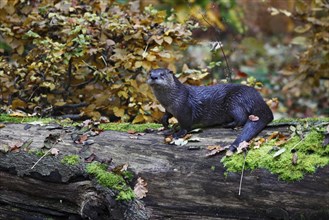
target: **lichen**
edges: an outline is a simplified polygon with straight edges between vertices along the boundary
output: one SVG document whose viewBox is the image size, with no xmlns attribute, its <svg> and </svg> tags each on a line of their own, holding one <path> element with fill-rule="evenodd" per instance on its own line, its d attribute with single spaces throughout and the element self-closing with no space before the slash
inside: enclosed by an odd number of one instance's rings
<svg viewBox="0 0 329 220">
<path fill-rule="evenodd" d="M 118 194 L 116 198 L 118 200 L 122 200 L 127 201 L 132 200 L 135 196 L 133 191 L 130 186 L 128 186 L 123 176 L 110 172 L 107 171 L 107 167 L 105 165 L 98 162 L 92 162 L 86 166 L 86 170 L 88 174 L 93 175 L 97 180 L 99 184 L 105 187 L 107 187 L 118 191 Z"/>
<path fill-rule="evenodd" d="M 275 145 L 275 140 L 272 140 L 264 144 L 258 149 L 252 149 L 248 151 L 246 159 L 245 169 L 253 170 L 259 168 L 268 170 L 272 173 L 278 175 L 279 179 L 289 181 L 294 181 L 302 179 L 306 173 L 314 173 L 317 168 L 325 166 L 329 164 L 329 147 L 323 147 L 322 143 L 324 136 L 321 130 L 312 129 L 302 141 L 299 136 L 294 136 L 286 143 L 282 147 L 286 148 L 286 151 L 276 158 L 273 157 L 275 151 L 272 150 Z M 244 160 L 244 154 L 236 154 L 230 157 L 223 157 L 222 161 L 228 172 L 241 172 Z M 298 154 L 297 164 L 292 164 L 292 158 L 293 154 L 291 151 L 293 148 Z"/>
<path fill-rule="evenodd" d="M 68 165 L 77 165 L 80 161 L 80 157 L 77 155 L 66 155 L 66 157 L 65 155 L 61 161 L 61 163 Z"/>
</svg>

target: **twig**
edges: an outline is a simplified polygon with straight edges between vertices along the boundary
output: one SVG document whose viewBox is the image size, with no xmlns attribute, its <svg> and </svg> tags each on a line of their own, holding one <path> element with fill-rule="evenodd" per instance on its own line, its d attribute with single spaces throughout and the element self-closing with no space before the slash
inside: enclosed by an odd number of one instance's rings
<svg viewBox="0 0 329 220">
<path fill-rule="evenodd" d="M 37 160 L 31 168 L 31 169 L 35 169 L 34 168 L 46 155 L 47 157 L 47 155 L 52 149 L 52 148 L 48 150 L 43 156 L 38 159 L 38 162 Z"/>
<path fill-rule="evenodd" d="M 292 147 L 291 150 L 292 150 L 301 143 L 304 139 L 305 138 L 301 138 L 301 140 Z"/>
<path fill-rule="evenodd" d="M 246 161 L 247 151 L 246 149 L 244 152 L 244 161 L 241 174 L 240 183 L 239 187 L 239 191 L 238 195 L 240 196 L 241 194 L 242 182 L 244 174 L 245 165 Z"/>
<path fill-rule="evenodd" d="M 225 52 L 224 53 L 223 47 L 220 47 L 222 53 L 227 67 L 228 73 L 227 71 L 226 78 L 228 82 L 231 82 L 232 80 L 232 74 L 231 69 L 228 62 Z M 203 12 L 200 10 L 201 15 L 204 21 L 215 30 L 218 34 L 219 35 L 216 37 L 219 44 L 221 42 L 219 37 L 220 35 L 220 30 L 208 21 L 205 16 L 204 12 Z M 187 3 L 189 8 L 191 9 L 191 6 L 189 1 L 188 0 L 186 1 Z M 224 72 L 225 74 L 225 71 Z"/>
</svg>

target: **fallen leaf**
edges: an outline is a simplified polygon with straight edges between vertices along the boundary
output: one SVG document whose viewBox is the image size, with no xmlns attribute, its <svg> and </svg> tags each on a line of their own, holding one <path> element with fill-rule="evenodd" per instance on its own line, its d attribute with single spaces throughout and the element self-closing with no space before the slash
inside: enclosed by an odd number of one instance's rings
<svg viewBox="0 0 329 220">
<path fill-rule="evenodd" d="M 276 152 L 273 156 L 273 158 L 275 158 L 279 156 L 286 151 L 286 148 L 282 148 Z"/>
<path fill-rule="evenodd" d="M 298 158 L 297 151 L 293 151 L 295 152 L 292 152 L 292 163 L 293 165 L 297 165 L 298 161 Z"/>
<path fill-rule="evenodd" d="M 135 134 L 138 133 L 134 130 L 128 130 L 127 133 L 130 134 Z"/>
<path fill-rule="evenodd" d="M 225 149 L 226 148 L 219 145 L 210 145 L 212 146 L 208 146 L 207 149 L 211 151 L 205 155 L 207 156 L 205 157 L 208 157 L 216 155 L 225 150 Z"/>
<path fill-rule="evenodd" d="M 245 141 L 244 141 L 240 143 L 237 149 L 237 154 L 241 153 L 249 147 L 250 143 Z"/>
<path fill-rule="evenodd" d="M 201 128 L 198 128 L 194 129 L 188 132 L 191 133 L 198 133 L 202 132 L 202 129 Z"/>
<path fill-rule="evenodd" d="M 0 123 L 0 129 L 5 127 L 5 124 Z"/>
<path fill-rule="evenodd" d="M 23 142 L 21 141 L 15 141 L 17 142 L 13 142 L 9 144 L 8 143 L 9 149 L 9 151 L 12 152 L 19 152 L 21 147 L 23 144 Z"/>
<path fill-rule="evenodd" d="M 180 139 L 174 139 L 169 143 L 172 144 L 179 146 L 183 146 L 187 144 L 188 142 L 189 141 L 182 138 L 178 138 Z"/>
<path fill-rule="evenodd" d="M 173 140 L 173 136 L 171 135 L 172 136 L 165 137 L 164 141 L 166 144 L 170 144 Z"/>
<path fill-rule="evenodd" d="M 59 154 L 59 150 L 56 148 L 51 148 L 50 152 L 51 154 L 52 155 L 57 156 Z"/>
<path fill-rule="evenodd" d="M 253 148 L 256 149 L 260 148 L 261 145 L 266 142 L 266 139 L 264 138 L 257 138 L 253 141 L 252 145 L 253 143 Z"/>
<path fill-rule="evenodd" d="M 15 112 L 14 112 L 10 114 L 9 115 L 9 116 L 14 117 L 27 117 L 27 114 L 23 112 L 17 111 Z"/>
<path fill-rule="evenodd" d="M 97 156 L 93 153 L 92 154 L 85 158 L 84 157 L 84 161 L 87 163 L 90 163 L 94 161 L 95 160 Z"/>
<path fill-rule="evenodd" d="M 128 163 L 126 163 L 124 164 L 118 165 L 115 167 L 111 169 L 111 171 L 117 174 L 121 174 L 122 172 L 127 170 L 128 166 Z"/>
<path fill-rule="evenodd" d="M 83 142 L 84 142 L 88 139 L 88 135 L 86 134 L 82 134 L 84 135 L 80 135 L 77 139 L 76 141 L 75 139 L 75 143 L 78 144 L 83 144 Z"/>
<path fill-rule="evenodd" d="M 146 197 L 146 193 L 148 192 L 147 186 L 147 182 L 143 179 L 140 177 L 138 177 L 136 185 L 134 187 L 134 192 L 136 196 L 138 199 L 142 199 L 142 198 Z"/>
<path fill-rule="evenodd" d="M 56 134 L 50 134 L 45 138 L 44 143 L 44 148 L 51 149 L 55 144 L 59 142 L 60 138 L 60 134 L 58 133 L 54 133 Z"/>
<path fill-rule="evenodd" d="M 249 120 L 254 121 L 252 122 L 257 121 L 259 120 L 259 117 L 254 115 L 249 115 Z"/>
</svg>

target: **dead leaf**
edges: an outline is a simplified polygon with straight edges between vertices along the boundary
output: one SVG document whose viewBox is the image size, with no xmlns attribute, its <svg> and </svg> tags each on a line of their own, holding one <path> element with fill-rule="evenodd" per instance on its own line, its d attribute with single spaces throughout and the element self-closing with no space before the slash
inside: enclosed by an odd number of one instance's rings
<svg viewBox="0 0 329 220">
<path fill-rule="evenodd" d="M 5 127 L 5 124 L 0 123 L 0 129 Z"/>
<path fill-rule="evenodd" d="M 142 199 L 142 198 L 146 197 L 146 193 L 148 192 L 147 186 L 147 182 L 143 179 L 140 177 L 138 177 L 136 185 L 134 187 L 134 192 L 136 196 L 138 199 Z"/>
<path fill-rule="evenodd" d="M 54 145 L 58 143 L 60 139 L 60 134 L 58 133 L 54 133 L 56 134 L 50 134 L 45 138 L 44 143 L 44 148 L 51 149 Z"/>
<path fill-rule="evenodd" d="M 210 152 L 206 154 L 206 157 L 208 157 L 216 155 L 225 150 L 225 147 L 223 147 L 219 145 L 211 145 L 207 147 L 207 148 Z"/>
<path fill-rule="evenodd" d="M 138 133 L 134 130 L 128 130 L 127 133 L 130 134 L 135 134 Z"/>
<path fill-rule="evenodd" d="M 15 112 L 14 112 L 10 114 L 9 115 L 9 116 L 14 117 L 27 117 L 27 114 L 23 112 L 17 111 Z"/>
<path fill-rule="evenodd" d="M 249 120 L 253 121 L 254 122 L 259 120 L 259 117 L 254 115 L 249 115 Z"/>
<path fill-rule="evenodd" d="M 275 158 L 279 156 L 286 151 L 286 148 L 281 148 L 280 150 L 276 152 L 273 156 L 273 158 Z"/>
<path fill-rule="evenodd" d="M 293 151 L 295 152 L 292 152 L 292 165 L 297 165 L 298 161 L 298 158 L 297 151 Z"/>
<path fill-rule="evenodd" d="M 80 135 L 76 141 L 75 139 L 75 143 L 78 144 L 83 144 L 83 142 L 84 142 L 88 139 L 88 135 L 84 134 L 82 135 Z"/>
<path fill-rule="evenodd" d="M 126 164 L 122 164 L 115 167 L 110 170 L 111 171 L 114 173 L 119 174 L 120 174 L 124 171 L 126 171 L 128 167 L 128 163 L 124 163 Z"/>
<path fill-rule="evenodd" d="M 15 141 L 17 142 L 13 142 L 8 145 L 9 147 L 9 151 L 12 152 L 19 152 L 21 147 L 23 144 L 23 142 L 21 141 Z"/>
<path fill-rule="evenodd" d="M 237 149 L 237 154 L 241 153 L 249 147 L 250 143 L 245 141 L 244 141 L 240 143 Z"/>
<path fill-rule="evenodd" d="M 264 138 L 257 138 L 253 141 L 252 145 L 253 143 L 253 148 L 256 149 L 260 148 L 261 145 L 266 142 L 266 139 Z"/>
<path fill-rule="evenodd" d="M 59 154 L 59 150 L 56 148 L 51 148 L 50 153 L 52 154 L 50 155 L 57 156 Z"/>
<path fill-rule="evenodd" d="M 169 143 L 172 144 L 179 146 L 183 146 L 187 144 L 188 142 L 189 141 L 183 138 L 178 138 L 180 139 L 174 139 Z"/>
<path fill-rule="evenodd" d="M 87 163 L 90 163 L 94 161 L 95 160 L 97 156 L 93 153 L 92 154 L 85 158 L 84 157 L 84 161 Z"/>
</svg>

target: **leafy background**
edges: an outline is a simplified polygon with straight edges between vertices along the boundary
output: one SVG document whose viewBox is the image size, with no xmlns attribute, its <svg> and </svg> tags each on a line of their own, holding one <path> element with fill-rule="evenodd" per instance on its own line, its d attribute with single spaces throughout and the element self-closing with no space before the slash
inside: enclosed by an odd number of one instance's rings
<svg viewBox="0 0 329 220">
<path fill-rule="evenodd" d="M 155 100 L 146 82 L 147 73 L 151 68 L 166 67 L 177 73 L 181 81 L 195 85 L 216 83 L 225 78 L 228 72 L 221 50 L 213 51 L 206 45 L 213 41 L 221 41 L 233 73 L 234 83 L 244 81 L 250 84 L 260 81 L 265 85 L 261 91 L 265 97 L 277 97 L 281 105 L 272 107 L 277 117 L 293 116 L 298 117 L 329 115 L 329 78 L 328 63 L 329 20 L 328 16 L 329 4 L 322 0 L 270 1 L 254 1 L 250 4 L 240 0 L 192 1 L 134 1 L 86 0 L 62 1 L 38 0 L 1 0 L 0 5 L 0 95 L 1 111 L 7 112 L 20 110 L 27 113 L 43 116 L 59 116 L 77 119 L 107 116 L 113 121 L 134 122 L 150 122 L 160 118 L 164 110 Z"/>
</svg>

